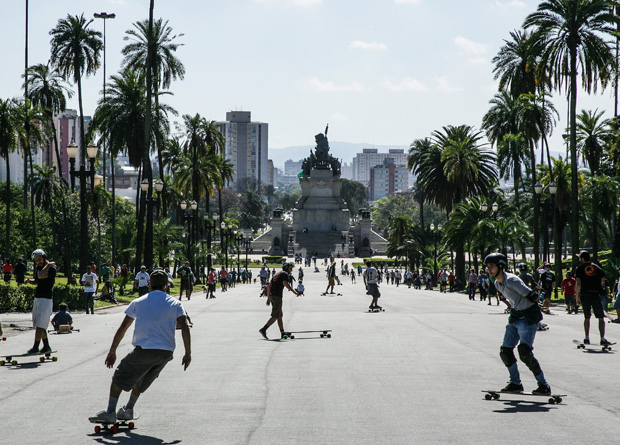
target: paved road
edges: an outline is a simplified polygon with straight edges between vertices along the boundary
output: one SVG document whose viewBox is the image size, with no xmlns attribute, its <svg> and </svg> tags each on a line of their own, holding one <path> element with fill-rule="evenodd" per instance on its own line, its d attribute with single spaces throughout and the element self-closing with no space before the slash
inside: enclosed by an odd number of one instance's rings
<svg viewBox="0 0 620 445">
<path fill-rule="evenodd" d="M 567 394 L 562 405 L 550 405 L 535 399 L 485 401 L 481 389 L 503 387 L 508 377 L 498 353 L 507 317 L 500 307 L 469 301 L 466 296 L 382 285 L 384 313 L 367 313 L 368 299 L 361 283 L 336 286 L 343 296 L 319 296 L 325 285 L 324 272 L 315 274 L 306 268 L 307 296 L 298 298 L 285 294 L 285 326 L 291 330 L 333 329 L 333 337 L 265 342 L 257 331 L 267 320 L 269 311 L 256 286 L 242 286 L 207 301 L 199 292 L 185 306 L 192 318 L 193 361 L 188 371 L 182 371 L 180 349 L 150 390 L 142 396 L 135 408 L 141 414 L 136 430 L 111 436 L 95 435 L 87 417 L 106 407 L 111 372 L 102 364 L 113 335 L 123 317 L 122 308 L 109 309 L 93 315 L 75 314 L 75 322 L 81 333 L 52 336 L 51 345 L 58 350 L 59 362 L 0 368 L 2 443 L 143 444 L 183 443 L 188 444 L 339 444 L 518 443 L 522 444 L 613 443 L 620 432 L 620 402 L 616 381 L 619 372 L 620 350 L 607 353 L 578 351 L 570 340 L 582 337 L 582 316 L 566 315 L 561 307 L 545 318 L 552 329 L 538 334 L 534 350 L 555 393 Z M 24 351 L 32 345 L 31 331 L 15 334 L 0 344 L 0 353 Z M 0 314 L 0 321 L 26 324 L 27 314 Z M 532 390 L 536 382 L 527 369 L 521 366 L 525 389 Z M 620 326 L 608 324 L 608 338 L 620 339 Z M 128 337 L 118 350 L 121 357 L 132 348 Z M 277 336 L 275 324 L 268 333 Z"/>
</svg>

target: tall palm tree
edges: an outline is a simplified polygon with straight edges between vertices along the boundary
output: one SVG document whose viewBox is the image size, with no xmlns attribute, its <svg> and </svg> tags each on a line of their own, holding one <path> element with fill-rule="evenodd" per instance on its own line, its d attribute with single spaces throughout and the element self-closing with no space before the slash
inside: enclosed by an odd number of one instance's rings
<svg viewBox="0 0 620 445">
<path fill-rule="evenodd" d="M 50 31 L 51 39 L 51 53 L 50 62 L 66 80 L 71 79 L 77 85 L 80 122 L 80 164 L 85 167 L 86 153 L 86 148 L 83 107 L 82 76 L 87 76 L 95 73 L 100 64 L 100 55 L 103 47 L 102 34 L 98 31 L 88 28 L 93 20 L 87 21 L 83 14 L 79 16 L 67 15 L 66 19 L 60 19 L 55 27 Z M 88 224 L 85 176 L 80 176 L 80 203 L 81 207 L 80 228 L 80 270 L 84 270 L 88 259 Z"/>
<path fill-rule="evenodd" d="M 6 181 L 6 218 L 5 237 L 4 254 L 6 258 L 10 257 L 10 240 L 11 218 L 11 194 L 10 163 L 10 154 L 16 150 L 17 146 L 19 127 L 19 122 L 17 118 L 17 105 L 14 100 L 8 99 L 4 100 L 0 99 L 0 156 L 5 159 L 6 170 L 7 174 Z"/>
<path fill-rule="evenodd" d="M 604 112 L 583 110 L 577 117 L 577 148 L 583 159 L 587 164 L 590 170 L 590 173 L 593 178 L 599 174 L 601 164 L 605 162 L 607 157 L 606 142 L 610 138 L 609 121 L 602 119 Z M 598 222 L 599 218 L 598 205 L 591 206 L 592 214 L 592 239 L 593 261 L 598 260 Z"/>
<path fill-rule="evenodd" d="M 492 60 L 495 65 L 493 70 L 495 80 L 499 79 L 499 89 L 509 92 L 511 97 L 517 99 L 521 94 L 528 93 L 535 93 L 536 89 L 536 58 L 531 48 L 530 34 L 523 30 L 510 31 L 511 40 L 504 40 L 505 44 L 500 49 L 498 53 Z"/>
<path fill-rule="evenodd" d="M 413 172 L 418 169 L 419 163 L 424 159 L 425 153 L 429 151 L 431 146 L 431 142 L 429 138 L 420 139 L 414 140 L 410 146 L 407 159 L 407 166 L 408 170 Z M 415 188 L 419 195 L 420 215 L 420 226 L 425 228 L 424 219 L 424 204 L 425 194 L 419 180 L 416 178 Z"/>
<path fill-rule="evenodd" d="M 540 57 L 540 62 L 549 73 L 549 79 L 553 86 L 562 89 L 568 90 L 570 95 L 569 119 L 570 127 L 571 181 L 571 243 L 573 252 L 579 251 L 579 213 L 576 121 L 578 73 L 583 87 L 588 93 L 596 92 L 599 82 L 604 88 L 611 78 L 614 56 L 611 44 L 604 37 L 614 35 L 620 19 L 612 13 L 617 2 L 609 0 L 547 0 L 540 3 L 536 11 L 526 18 L 523 27 L 533 29 L 534 52 Z M 573 256 L 573 266 L 578 261 Z"/>
</svg>

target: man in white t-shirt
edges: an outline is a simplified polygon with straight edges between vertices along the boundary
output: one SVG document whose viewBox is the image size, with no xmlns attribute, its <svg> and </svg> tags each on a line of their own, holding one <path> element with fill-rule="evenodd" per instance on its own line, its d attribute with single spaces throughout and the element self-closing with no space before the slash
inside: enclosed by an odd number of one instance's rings
<svg viewBox="0 0 620 445">
<path fill-rule="evenodd" d="M 149 289 L 149 283 L 150 277 L 146 270 L 146 266 L 143 265 L 140 272 L 136 274 L 135 278 L 135 282 L 137 282 L 139 296 L 142 296 L 148 293 Z"/>
<path fill-rule="evenodd" d="M 367 294 L 372 296 L 372 302 L 368 309 L 378 309 L 378 310 L 382 309 L 378 304 L 378 299 L 381 295 L 377 283 L 378 273 L 377 269 L 373 267 L 372 262 L 367 262 L 367 267 L 363 274 L 364 283 L 367 291 Z"/>
<path fill-rule="evenodd" d="M 96 274 L 92 272 L 91 266 L 86 266 L 86 273 L 81 277 L 81 282 L 84 286 L 84 303 L 86 314 L 90 313 L 94 315 L 94 294 L 97 292 L 99 283 L 98 282 L 98 278 Z"/>
<path fill-rule="evenodd" d="M 106 367 L 112 368 L 116 360 L 116 350 L 129 327 L 136 320 L 132 343 L 135 348 L 120 363 L 113 375 L 109 398 L 108 408 L 89 419 L 92 423 L 113 423 L 118 420 L 130 420 L 138 417 L 133 408 L 139 396 L 146 391 L 169 361 L 172 360 L 175 347 L 175 329 L 178 323 L 181 329 L 185 352 L 181 362 L 185 371 L 191 362 L 191 342 L 187 316 L 181 302 L 167 294 L 168 276 L 163 270 L 155 270 L 150 277 L 151 292 L 131 302 L 125 312 L 126 316 L 115 335 L 109 352 L 105 360 Z M 129 401 L 126 405 L 115 412 L 121 391 L 132 391 Z"/>
</svg>

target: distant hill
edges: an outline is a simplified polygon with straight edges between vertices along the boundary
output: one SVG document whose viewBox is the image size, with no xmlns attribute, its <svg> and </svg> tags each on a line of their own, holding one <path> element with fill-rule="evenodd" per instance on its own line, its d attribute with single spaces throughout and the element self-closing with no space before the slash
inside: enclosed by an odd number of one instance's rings
<svg viewBox="0 0 620 445">
<path fill-rule="evenodd" d="M 330 154 L 335 157 L 339 158 L 342 162 L 351 163 L 357 153 L 361 153 L 363 148 L 377 148 L 379 152 L 386 152 L 390 149 L 405 149 L 405 153 L 408 150 L 409 146 L 387 145 L 377 145 L 362 143 L 354 143 L 334 141 L 330 141 Z M 314 148 L 314 145 L 307 145 L 303 146 L 293 146 L 281 148 L 277 148 L 269 147 L 269 158 L 274 161 L 274 166 L 283 170 L 285 161 L 290 160 L 297 161 L 305 158 L 310 155 L 310 150 Z"/>
</svg>

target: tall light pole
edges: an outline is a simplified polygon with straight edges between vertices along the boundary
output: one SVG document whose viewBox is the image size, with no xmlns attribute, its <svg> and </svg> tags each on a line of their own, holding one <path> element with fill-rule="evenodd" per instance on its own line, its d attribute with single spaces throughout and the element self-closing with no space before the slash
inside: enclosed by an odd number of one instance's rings
<svg viewBox="0 0 620 445">
<path fill-rule="evenodd" d="M 433 283 L 436 283 L 437 276 L 438 272 L 437 263 L 437 239 L 440 235 L 440 233 L 442 229 L 442 225 L 438 224 L 437 231 L 435 230 L 435 226 L 432 222 L 429 229 L 432 231 L 434 244 L 434 261 L 433 266 L 434 272 L 432 280 Z"/>
<path fill-rule="evenodd" d="M 94 13 L 94 17 L 103 20 L 104 29 L 103 36 L 103 97 L 104 103 L 106 98 L 106 19 L 113 19 L 117 16 L 113 13 L 100 12 L 102 13 Z M 112 175 L 112 251 L 111 262 L 113 266 L 115 265 L 116 243 L 116 217 L 115 194 L 115 178 L 113 173 Z M 105 189 L 106 179 L 106 159 L 105 155 L 106 151 L 105 138 L 102 142 L 103 180 Z M 114 168 L 112 156 L 110 156 L 110 163 L 113 172 Z"/>
</svg>

